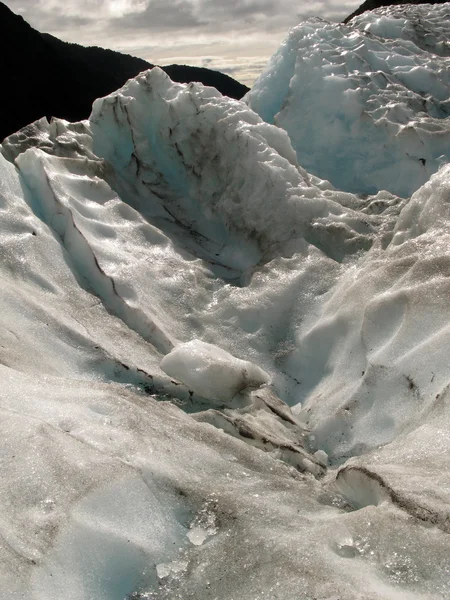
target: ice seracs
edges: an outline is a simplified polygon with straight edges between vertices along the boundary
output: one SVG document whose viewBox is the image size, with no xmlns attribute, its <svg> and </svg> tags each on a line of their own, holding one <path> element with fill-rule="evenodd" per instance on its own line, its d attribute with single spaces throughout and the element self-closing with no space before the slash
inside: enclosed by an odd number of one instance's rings
<svg viewBox="0 0 450 600">
<path fill-rule="evenodd" d="M 354 18 L 346 25 L 334 24 L 318 19 L 312 19 L 293 28 L 289 35 L 245 98 L 249 106 L 266 120 L 286 130 L 297 153 L 299 163 L 310 172 L 330 181 L 338 188 L 357 193 L 372 194 L 382 189 L 407 198 L 430 178 L 448 158 L 450 144 L 448 122 L 450 112 L 449 45 L 448 3 L 436 6 L 411 5 L 381 9 Z"/>
</svg>

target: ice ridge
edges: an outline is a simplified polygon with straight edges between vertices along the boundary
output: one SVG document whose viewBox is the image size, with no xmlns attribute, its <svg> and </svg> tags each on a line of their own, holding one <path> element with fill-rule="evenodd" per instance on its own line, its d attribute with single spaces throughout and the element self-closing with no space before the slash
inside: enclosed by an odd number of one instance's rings
<svg viewBox="0 0 450 600">
<path fill-rule="evenodd" d="M 356 193 L 371 194 L 383 189 L 407 198 L 430 178 L 449 157 L 448 117 L 450 113 L 449 46 L 449 4 L 431 7 L 427 5 L 395 6 L 368 12 L 351 20 L 347 25 L 330 23 L 319 19 L 312 19 L 292 29 L 287 39 L 271 59 L 266 68 L 245 98 L 248 105 L 270 123 L 274 123 L 287 131 L 300 163 L 308 171 L 328 180 L 338 188 Z"/>
</svg>

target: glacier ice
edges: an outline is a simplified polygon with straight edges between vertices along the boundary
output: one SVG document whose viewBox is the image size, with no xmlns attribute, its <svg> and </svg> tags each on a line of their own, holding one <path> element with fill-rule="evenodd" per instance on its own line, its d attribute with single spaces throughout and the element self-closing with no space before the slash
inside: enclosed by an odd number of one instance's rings
<svg viewBox="0 0 450 600">
<path fill-rule="evenodd" d="M 181 381 L 201 396 L 211 400 L 226 404 L 231 402 L 235 396 L 249 389 L 258 388 L 270 381 L 269 375 L 256 365 L 248 361 L 237 359 L 227 352 L 213 345 L 197 340 L 192 340 L 184 344 L 179 345 L 163 358 L 160 365 L 163 371 Z"/>
<path fill-rule="evenodd" d="M 449 359 L 450 237 L 448 142 L 448 5 L 385 8 L 354 19 L 348 27 L 312 20 L 295 28 L 244 103 L 231 100 L 204 86 L 174 84 L 159 68 L 145 73 L 94 105 L 90 120 L 80 123 L 41 119 L 6 139 L 0 147 L 0 300 L 0 421 L 1 439 L 0 595 L 11 600 L 235 599 L 308 600 L 447 600 L 450 596 L 450 363 Z M 419 147 L 426 164 L 404 157 Z M 369 107 L 370 118 L 361 119 L 361 106 Z"/>
<path fill-rule="evenodd" d="M 270 123 L 274 123 L 287 131 L 302 166 L 340 189 L 362 194 L 374 194 L 381 189 L 407 198 L 430 178 L 449 157 L 450 142 L 447 123 L 450 114 L 449 37 L 448 3 L 431 8 L 426 5 L 390 7 L 367 12 L 351 20 L 347 25 L 331 23 L 315 18 L 294 27 L 245 98 L 248 105 Z"/>
</svg>

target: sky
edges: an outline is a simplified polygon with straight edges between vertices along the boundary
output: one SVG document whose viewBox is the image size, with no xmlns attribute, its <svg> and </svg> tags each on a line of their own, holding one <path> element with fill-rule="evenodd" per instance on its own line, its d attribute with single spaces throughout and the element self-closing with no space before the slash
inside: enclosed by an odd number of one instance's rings
<svg viewBox="0 0 450 600">
<path fill-rule="evenodd" d="M 85 45 L 95 45 L 116 50 L 140 57 L 152 63 L 163 65 L 174 63 L 203 66 L 224 72 L 250 86 L 262 70 L 268 59 L 287 35 L 289 29 L 310 16 L 316 16 L 333 21 L 340 21 L 361 4 L 363 0 L 313 0 L 307 2 L 300 0 L 76 0 L 1 0 L 14 12 L 20 14 L 35 28 L 42 32 L 50 33 L 64 40 Z"/>
</svg>

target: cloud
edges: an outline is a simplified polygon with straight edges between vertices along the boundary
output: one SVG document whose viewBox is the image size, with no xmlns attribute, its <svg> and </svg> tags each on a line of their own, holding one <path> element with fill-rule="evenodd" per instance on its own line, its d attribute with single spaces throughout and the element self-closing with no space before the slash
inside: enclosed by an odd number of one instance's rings
<svg viewBox="0 0 450 600">
<path fill-rule="evenodd" d="M 111 25 L 118 29 L 146 29 L 150 31 L 170 31 L 184 29 L 188 28 L 192 30 L 209 24 L 199 16 L 194 3 L 188 0 L 172 0 L 170 3 L 165 0 L 153 0 L 146 2 L 145 9 L 131 12 Z"/>
<path fill-rule="evenodd" d="M 312 15 L 334 20 L 341 20 L 361 4 L 360 0 L 314 0 L 308 3 L 297 0 L 183 0 L 64 0 L 3 0 L 13 11 L 19 13 L 36 29 L 50 33 L 68 41 L 89 45 L 99 45 L 139 56 L 155 64 L 168 64 L 172 62 L 182 62 L 200 66 L 207 64 L 211 67 L 231 74 L 247 84 L 251 82 L 271 55 L 286 36 L 289 29 Z"/>
<path fill-rule="evenodd" d="M 297 24 L 299 20 L 314 14 L 326 18 L 331 16 L 344 18 L 359 4 L 359 0 L 345 0 L 341 2 L 334 0 L 317 0 L 312 3 L 302 3 L 296 0 L 221 0 L 64 0 L 6 0 L 6 4 L 13 10 L 20 13 L 36 28 L 40 28 L 51 25 L 54 30 L 68 30 L 75 20 L 80 20 L 98 30 L 100 22 L 106 31 L 126 31 L 131 28 L 162 32 L 190 28 L 195 30 L 209 28 L 211 35 L 226 28 L 237 32 L 245 30 L 253 25 L 259 26 L 261 31 L 272 30 L 276 27 L 287 29 Z"/>
</svg>

